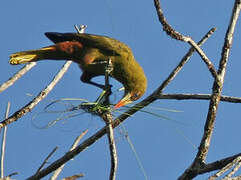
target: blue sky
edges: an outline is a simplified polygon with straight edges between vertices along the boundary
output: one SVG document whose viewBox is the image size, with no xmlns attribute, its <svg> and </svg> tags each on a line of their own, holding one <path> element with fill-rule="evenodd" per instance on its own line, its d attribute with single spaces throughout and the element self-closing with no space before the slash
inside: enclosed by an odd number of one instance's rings
<svg viewBox="0 0 241 180">
<path fill-rule="evenodd" d="M 127 44 L 131 47 L 136 58 L 143 68 L 148 79 L 148 88 L 145 97 L 158 87 L 189 49 L 189 45 L 172 39 L 163 32 L 154 8 L 153 1 L 142 1 L 132 0 L 114 1 L 110 0 L 98 1 L 76 1 L 72 0 L 66 1 L 48 0 L 36 1 L 23 0 L 23 1 L 3 1 L 0 6 L 1 28 L 1 50 L 0 57 L 2 65 L 0 83 L 5 81 L 23 66 L 11 66 L 8 62 L 10 54 L 19 51 L 33 49 L 50 45 L 50 41 L 44 36 L 44 32 L 75 32 L 73 24 L 84 24 L 88 26 L 85 32 L 113 37 Z M 164 111 L 156 112 L 168 117 L 172 120 L 160 119 L 144 113 L 139 112 L 127 120 L 124 124 L 142 162 L 148 176 L 150 180 L 163 179 L 176 179 L 190 164 L 198 151 L 192 145 L 198 146 L 201 138 L 209 103 L 205 101 L 191 101 L 161 100 L 154 103 L 149 107 L 155 107 L 179 110 L 184 112 L 177 113 Z M 88 127 L 89 131 L 86 138 L 105 125 L 99 118 L 86 114 L 81 115 L 76 118 L 58 122 L 55 126 L 45 129 L 37 128 L 33 123 L 33 117 L 42 111 L 45 106 L 52 100 L 67 97 L 88 99 L 90 101 L 94 101 L 101 91 L 92 86 L 81 83 L 79 79 L 81 72 L 76 64 L 72 64 L 69 70 L 61 81 L 47 97 L 30 113 L 9 126 L 7 140 L 5 167 L 5 175 L 16 171 L 20 173 L 14 179 L 23 179 L 33 174 L 47 155 L 57 145 L 59 149 L 50 162 L 65 153 L 76 137 L 82 131 Z M 220 59 L 220 54 L 232 8 L 233 2 L 224 0 L 214 1 L 161 1 L 166 17 L 170 24 L 180 32 L 191 37 L 197 42 L 211 27 L 216 27 L 218 31 L 204 44 L 203 49 L 216 67 Z M 210 150 L 208 155 L 207 162 L 211 162 L 240 152 L 241 147 L 239 134 L 240 128 L 240 104 L 233 104 L 221 102 L 219 108 Z M 3 118 L 7 101 L 11 102 L 11 113 L 13 113 L 32 99 L 28 94 L 37 95 L 39 91 L 45 87 L 64 62 L 48 61 L 42 61 L 7 90 L 0 94 L 0 113 Z M 65 177 L 81 172 L 85 174 L 85 179 L 108 179 L 110 165 L 109 152 L 107 138 L 104 137 L 66 165 L 61 177 Z M 197 54 L 194 54 L 184 68 L 166 89 L 164 93 L 210 93 L 212 86 L 212 78 L 205 65 Z M 232 96 L 240 96 L 241 92 L 240 81 L 241 77 L 240 70 L 241 63 L 240 58 L 241 24 L 239 20 L 237 26 L 222 94 Z M 117 128 L 116 133 L 119 163 L 117 179 L 144 179 L 144 178 L 128 143 Z M 34 124 L 50 122 L 56 118 L 57 114 L 44 114 L 34 119 Z M 122 87 L 117 81 L 112 80 L 115 89 Z M 121 93 L 112 98 L 116 102 Z M 195 178 L 202 179 L 207 175 Z M 97 80 L 102 81 L 102 77 Z"/>
</svg>

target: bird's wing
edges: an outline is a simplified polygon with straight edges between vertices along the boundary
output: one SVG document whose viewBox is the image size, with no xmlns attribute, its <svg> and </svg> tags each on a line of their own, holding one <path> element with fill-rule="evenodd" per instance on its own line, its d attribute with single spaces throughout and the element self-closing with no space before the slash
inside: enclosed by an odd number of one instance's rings
<svg viewBox="0 0 241 180">
<path fill-rule="evenodd" d="M 119 52 L 131 52 L 130 48 L 128 46 L 121 42 L 115 39 L 104 36 L 88 34 L 84 33 L 80 34 L 74 33 L 62 33 L 50 32 L 46 32 L 45 34 L 49 39 L 55 43 L 57 43 L 65 41 L 78 41 L 82 43 L 83 43 L 83 45 L 90 47 L 94 47 L 99 49 L 110 55 L 120 55 Z"/>
</svg>

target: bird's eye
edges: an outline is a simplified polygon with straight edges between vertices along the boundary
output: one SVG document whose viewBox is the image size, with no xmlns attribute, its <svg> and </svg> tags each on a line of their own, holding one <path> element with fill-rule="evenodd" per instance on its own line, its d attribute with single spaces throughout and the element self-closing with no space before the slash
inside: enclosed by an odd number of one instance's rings
<svg viewBox="0 0 241 180">
<path fill-rule="evenodd" d="M 138 99 L 139 99 L 139 93 L 133 93 L 132 97 L 131 95 L 131 100 L 134 101 Z"/>
</svg>

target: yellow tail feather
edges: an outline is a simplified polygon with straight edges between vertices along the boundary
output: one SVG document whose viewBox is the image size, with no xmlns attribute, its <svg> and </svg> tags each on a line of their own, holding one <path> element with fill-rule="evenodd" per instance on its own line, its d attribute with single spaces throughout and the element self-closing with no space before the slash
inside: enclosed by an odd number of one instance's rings
<svg viewBox="0 0 241 180">
<path fill-rule="evenodd" d="M 47 53 L 48 54 L 52 49 L 53 51 L 53 47 L 44 47 L 46 48 L 42 48 L 38 50 L 34 50 L 18 52 L 11 55 L 10 54 L 10 59 L 9 63 L 13 65 L 22 64 L 30 62 L 37 61 L 41 59 L 44 59 Z"/>
<path fill-rule="evenodd" d="M 9 63 L 13 65 L 21 64 L 33 61 L 35 58 L 36 60 L 37 55 L 35 54 L 23 54 L 19 53 L 21 54 L 14 54 L 10 56 L 10 60 Z"/>
</svg>

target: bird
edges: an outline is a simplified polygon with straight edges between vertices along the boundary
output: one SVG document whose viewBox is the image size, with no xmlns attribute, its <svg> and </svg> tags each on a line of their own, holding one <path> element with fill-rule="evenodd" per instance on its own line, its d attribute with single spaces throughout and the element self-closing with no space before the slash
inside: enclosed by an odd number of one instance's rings
<svg viewBox="0 0 241 180">
<path fill-rule="evenodd" d="M 82 72 L 80 79 L 82 82 L 90 84 L 102 89 L 105 89 L 104 85 L 92 81 L 92 78 L 98 76 L 105 75 L 106 63 L 110 58 L 113 68 L 109 75 L 120 82 L 124 87 L 124 95 L 118 103 L 114 105 L 115 109 L 119 108 L 139 99 L 145 93 L 147 86 L 147 79 L 143 69 L 135 59 L 131 49 L 125 44 L 113 38 L 106 36 L 83 33 L 69 33 L 47 32 L 45 34 L 47 38 L 51 40 L 54 44 L 49 46 L 34 50 L 30 50 L 18 52 L 11 54 L 9 62 L 11 65 L 15 65 L 44 60 L 70 60 L 78 64 Z"/>
</svg>

